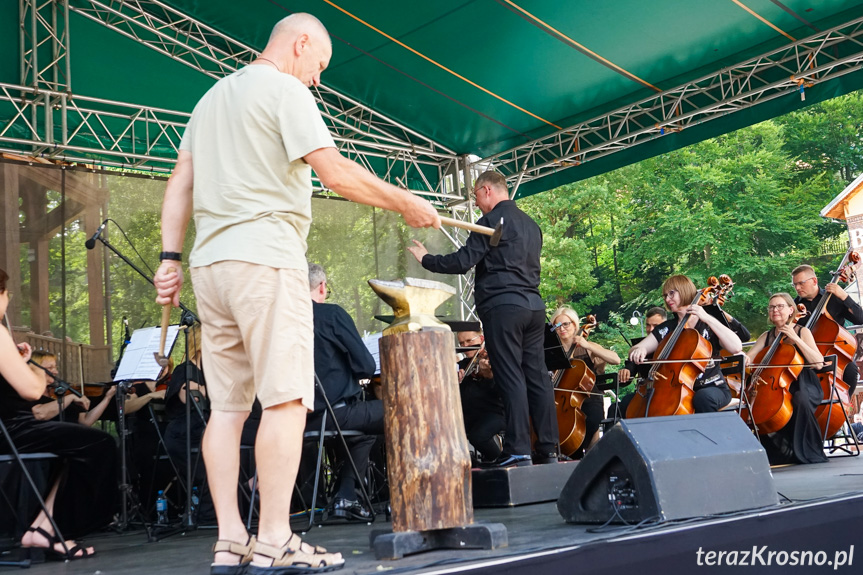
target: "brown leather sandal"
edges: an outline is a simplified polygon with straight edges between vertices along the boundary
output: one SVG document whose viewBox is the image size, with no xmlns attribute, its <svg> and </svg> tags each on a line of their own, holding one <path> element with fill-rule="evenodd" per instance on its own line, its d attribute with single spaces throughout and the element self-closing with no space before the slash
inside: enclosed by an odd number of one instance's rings
<svg viewBox="0 0 863 575">
<path fill-rule="evenodd" d="M 295 575 L 327 572 L 342 568 L 344 564 L 344 560 L 339 553 L 327 553 L 324 548 L 304 543 L 298 535 L 292 534 L 285 545 L 281 547 L 276 547 L 257 541 L 254 548 L 254 553 L 271 559 L 271 565 L 267 567 L 261 567 L 254 565 L 249 565 L 247 575 Z"/>
<path fill-rule="evenodd" d="M 247 542 L 243 544 L 234 541 L 224 540 L 217 540 L 213 547 L 213 553 L 226 552 L 240 557 L 238 564 L 212 564 L 210 571 L 211 575 L 243 575 L 252 560 L 256 540 L 254 536 L 249 536 Z"/>
</svg>

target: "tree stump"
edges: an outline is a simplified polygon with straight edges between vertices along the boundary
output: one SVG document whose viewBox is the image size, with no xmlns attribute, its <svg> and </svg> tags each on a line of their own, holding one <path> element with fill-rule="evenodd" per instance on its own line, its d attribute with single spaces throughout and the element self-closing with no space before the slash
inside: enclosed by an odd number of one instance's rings
<svg viewBox="0 0 863 575">
<path fill-rule="evenodd" d="M 456 360 L 450 332 L 430 331 L 406 332 L 384 336 L 380 342 L 380 353 L 386 438 L 393 532 L 424 531 L 467 526 L 473 522 L 469 447 L 465 433 L 457 379 Z"/>
</svg>

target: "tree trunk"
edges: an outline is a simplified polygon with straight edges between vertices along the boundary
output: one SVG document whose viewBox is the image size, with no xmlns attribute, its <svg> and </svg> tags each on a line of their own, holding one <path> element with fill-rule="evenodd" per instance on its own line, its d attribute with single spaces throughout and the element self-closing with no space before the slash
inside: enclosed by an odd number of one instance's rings
<svg viewBox="0 0 863 575">
<path fill-rule="evenodd" d="M 451 333 L 441 331 L 403 332 L 381 338 L 380 347 L 386 438 L 393 532 L 434 530 L 465 526 L 473 522 L 469 449 L 465 433 L 457 379 L 456 362 Z"/>
</svg>

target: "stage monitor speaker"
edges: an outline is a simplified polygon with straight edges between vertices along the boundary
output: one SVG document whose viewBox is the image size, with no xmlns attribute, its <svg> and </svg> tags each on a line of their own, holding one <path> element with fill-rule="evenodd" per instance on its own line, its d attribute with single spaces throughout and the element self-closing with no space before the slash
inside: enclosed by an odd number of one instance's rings
<svg viewBox="0 0 863 575">
<path fill-rule="evenodd" d="M 557 507 L 562 517 L 569 523 L 636 523 L 647 519 L 670 520 L 726 513 L 778 504 L 778 498 L 766 455 L 756 438 L 736 412 L 725 412 L 622 420 L 607 432 L 576 467 L 560 494 Z"/>
</svg>

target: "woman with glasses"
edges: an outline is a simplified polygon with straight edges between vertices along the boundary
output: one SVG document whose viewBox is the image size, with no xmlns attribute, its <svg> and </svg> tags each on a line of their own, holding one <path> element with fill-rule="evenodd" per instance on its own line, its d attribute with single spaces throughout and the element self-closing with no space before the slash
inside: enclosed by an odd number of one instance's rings
<svg viewBox="0 0 863 575">
<path fill-rule="evenodd" d="M 597 375 L 604 374 L 606 365 L 618 365 L 622 361 L 616 352 L 609 350 L 579 334 L 580 324 L 579 316 L 572 308 L 563 306 L 557 309 L 553 315 L 552 323 L 568 356 L 572 359 L 582 360 Z M 590 448 L 599 438 L 598 431 L 604 414 L 602 392 L 592 392 L 585 400 L 581 407 L 586 419 L 585 439 L 581 448 L 576 452 L 576 456 Z"/>
<path fill-rule="evenodd" d="M 819 463 L 828 461 L 822 450 L 821 430 L 815 417 L 815 410 L 822 400 L 822 391 L 814 369 L 821 368 L 823 358 L 810 331 L 806 327 L 794 324 L 796 305 L 789 293 L 777 293 L 770 297 L 767 308 L 768 319 L 773 327 L 761 334 L 747 354 L 749 363 L 753 363 L 760 351 L 770 347 L 777 338 L 784 336 L 785 342 L 794 346 L 809 366 L 804 368 L 789 388 L 793 412 L 787 424 L 781 430 L 760 437 L 771 464 L 796 463 Z"/>
<path fill-rule="evenodd" d="M 54 453 L 59 456 L 62 465 L 52 470 L 54 479 L 45 498 L 46 507 L 53 516 L 64 537 L 80 537 L 110 523 L 114 514 L 117 490 L 116 445 L 112 436 L 97 429 L 73 423 L 37 421 L 31 408 L 41 396 L 47 384 L 47 376 L 34 373 L 26 364 L 33 352 L 27 343 L 16 346 L 7 330 L 0 329 L 0 416 L 9 433 L 11 441 L 21 453 Z M 24 557 L 35 561 L 47 555 L 53 559 L 70 560 L 88 557 L 94 553 L 93 548 L 80 545 L 73 540 L 60 541 L 44 511 L 40 510 L 20 541 Z M 10 296 L 6 290 L 8 275 L 0 269 L 0 317 L 6 314 Z M 6 453 L 8 448 L 4 437 L 0 442 L 0 453 Z"/>
<path fill-rule="evenodd" d="M 692 400 L 692 407 L 695 413 L 717 412 L 731 402 L 731 392 L 719 366 L 720 352 L 723 348 L 732 355 L 740 353 L 742 349 L 742 344 L 737 334 L 714 317 L 708 314 L 702 306 L 693 303 L 698 290 L 692 280 L 682 275 L 675 275 L 667 278 L 662 287 L 662 292 L 666 307 L 671 313 L 669 319 L 658 326 L 649 335 L 630 350 L 629 359 L 636 364 L 641 364 L 649 354 L 654 353 L 665 338 L 674 332 L 679 322 L 689 313 L 698 319 L 694 329 L 711 344 L 713 361 L 709 363 L 703 372 L 695 378 L 692 388 L 694 393 Z M 626 417 L 636 417 L 641 416 L 628 413 Z"/>
</svg>

